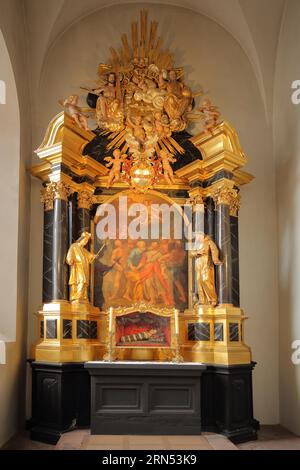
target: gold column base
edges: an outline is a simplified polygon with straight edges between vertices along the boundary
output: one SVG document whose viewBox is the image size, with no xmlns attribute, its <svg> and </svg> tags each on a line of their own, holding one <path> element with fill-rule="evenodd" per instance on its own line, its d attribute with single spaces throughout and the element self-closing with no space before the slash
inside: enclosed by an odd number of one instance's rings
<svg viewBox="0 0 300 470">
<path fill-rule="evenodd" d="M 34 359 L 37 361 L 58 363 L 63 362 L 83 362 L 97 360 L 101 360 L 103 356 L 105 350 L 104 346 L 98 344 L 100 343 L 91 344 L 81 344 L 63 345 L 59 342 L 51 344 L 51 345 L 45 342 L 42 342 L 35 346 Z"/>
<path fill-rule="evenodd" d="M 222 365 L 247 364 L 251 363 L 251 349 L 243 342 L 244 334 L 244 322 L 246 317 L 241 309 L 230 305 L 220 305 L 217 307 L 205 306 L 201 306 L 192 310 L 186 310 L 181 318 L 181 323 L 180 327 L 181 333 L 181 352 L 186 362 L 197 362 Z M 205 333 L 201 339 L 189 339 L 188 334 L 188 324 L 203 324 Z"/>
<path fill-rule="evenodd" d="M 37 312 L 38 324 L 38 331 L 41 340 L 32 347 L 32 356 L 36 361 L 51 362 L 83 362 L 102 359 L 105 351 L 105 339 L 103 333 L 106 321 L 106 316 L 88 302 L 75 302 L 59 301 L 44 304 L 41 310 Z"/>
</svg>

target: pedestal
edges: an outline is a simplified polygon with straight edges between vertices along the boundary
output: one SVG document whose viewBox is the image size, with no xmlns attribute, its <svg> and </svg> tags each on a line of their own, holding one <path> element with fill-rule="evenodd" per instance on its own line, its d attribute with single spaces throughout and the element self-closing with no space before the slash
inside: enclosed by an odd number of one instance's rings
<svg viewBox="0 0 300 470">
<path fill-rule="evenodd" d="M 129 362 L 88 362 L 84 365 L 91 375 L 91 434 L 164 435 L 199 435 L 201 431 L 201 409 L 200 405 L 201 385 L 201 377 L 206 368 L 204 365 L 187 363 L 177 364 L 172 363 L 150 362 L 141 363 Z"/>
<path fill-rule="evenodd" d="M 259 422 L 253 418 L 252 371 L 256 363 L 252 362 L 251 364 L 225 366 L 209 365 L 203 374 L 201 382 L 201 401 L 202 427 L 203 431 L 214 432 L 223 434 L 235 443 L 240 443 L 257 439 L 257 431 L 259 428 Z"/>
<path fill-rule="evenodd" d="M 56 444 L 62 433 L 81 426 L 88 426 L 90 421 L 90 377 L 83 363 L 44 363 L 35 361 L 31 363 L 32 371 L 32 418 L 30 422 L 30 439 L 45 442 L 51 444 Z"/>
<path fill-rule="evenodd" d="M 38 321 L 39 341 L 32 347 L 32 357 L 37 361 L 54 363 L 83 362 L 100 359 L 103 357 L 105 348 L 103 343 L 104 339 L 105 315 L 101 314 L 99 310 L 87 302 L 72 302 L 63 301 L 44 304 L 42 309 L 37 313 Z"/>
</svg>

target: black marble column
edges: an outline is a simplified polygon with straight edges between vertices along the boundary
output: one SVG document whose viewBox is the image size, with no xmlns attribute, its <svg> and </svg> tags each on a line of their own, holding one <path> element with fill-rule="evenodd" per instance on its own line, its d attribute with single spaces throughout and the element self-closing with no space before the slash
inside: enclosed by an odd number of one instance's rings
<svg viewBox="0 0 300 470">
<path fill-rule="evenodd" d="M 81 207 L 77 208 L 77 224 L 78 238 L 81 234 L 81 233 L 85 231 L 90 232 L 90 213 L 89 209 L 85 208 L 79 208 Z"/>
<path fill-rule="evenodd" d="M 44 210 L 44 228 L 43 251 L 43 303 L 47 303 L 51 302 L 52 298 L 52 274 L 53 262 L 52 258 L 53 252 L 52 248 L 53 236 L 53 210 Z"/>
<path fill-rule="evenodd" d="M 68 206 L 68 230 L 69 246 L 76 241 L 78 237 L 77 220 L 76 212 L 77 208 L 77 202 L 75 193 L 74 193 L 69 197 Z"/>
<path fill-rule="evenodd" d="M 219 304 L 232 304 L 232 262 L 231 245 L 230 208 L 228 204 L 221 203 L 216 206 L 216 243 L 220 250 L 220 257 L 223 263 L 217 267 L 217 279 L 218 301 Z"/>
<path fill-rule="evenodd" d="M 67 280 L 68 268 L 66 262 L 66 258 L 68 247 L 68 201 L 59 198 L 54 199 L 53 228 L 53 243 L 52 286 L 52 300 L 68 300 L 67 289 Z"/>
<path fill-rule="evenodd" d="M 76 239 L 80 237 L 81 233 L 85 231 L 90 232 L 91 228 L 91 216 L 90 211 L 92 204 L 92 194 L 84 190 L 77 193 L 76 210 L 76 230 L 77 234 Z M 86 247 L 89 248 L 90 244 Z"/>
<path fill-rule="evenodd" d="M 215 207 L 213 198 L 209 197 L 205 199 L 205 209 L 204 224 L 204 228 L 205 234 L 209 235 L 212 240 L 215 240 Z"/>
<path fill-rule="evenodd" d="M 238 217 L 232 216 L 230 217 L 231 237 L 231 242 L 232 264 L 232 302 L 234 306 L 239 307 L 240 305 L 240 299 L 239 276 L 239 236 L 238 221 Z"/>
</svg>

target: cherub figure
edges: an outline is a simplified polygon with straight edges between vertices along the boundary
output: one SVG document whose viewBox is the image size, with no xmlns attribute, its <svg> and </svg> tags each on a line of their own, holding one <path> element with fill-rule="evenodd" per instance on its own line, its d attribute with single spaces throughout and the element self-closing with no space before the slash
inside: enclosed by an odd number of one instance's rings
<svg viewBox="0 0 300 470">
<path fill-rule="evenodd" d="M 158 111 L 154 113 L 155 125 L 155 129 L 159 138 L 162 138 L 170 136 L 171 132 L 170 133 L 169 120 L 167 114 L 160 112 L 162 111 Z"/>
<path fill-rule="evenodd" d="M 127 122 L 129 126 L 132 130 L 133 135 L 137 141 L 141 144 L 143 144 L 145 140 L 146 136 L 144 126 L 143 128 L 142 116 L 138 115 L 133 119 L 129 116 L 127 116 Z"/>
<path fill-rule="evenodd" d="M 124 160 L 127 156 L 126 154 L 122 154 L 120 150 L 119 149 L 115 149 L 113 153 L 113 157 L 105 157 L 104 160 L 108 162 L 106 165 L 107 169 L 111 167 L 108 178 L 107 187 L 108 188 L 115 182 L 119 181 L 121 177 L 121 174 L 122 164 Z"/>
<path fill-rule="evenodd" d="M 202 104 L 198 106 L 198 111 L 200 111 L 202 122 L 203 120 L 203 125 L 205 132 L 210 133 L 212 133 L 213 128 L 218 124 L 218 120 L 220 116 L 220 113 L 217 106 L 212 105 L 211 101 L 209 99 L 205 99 Z"/>
<path fill-rule="evenodd" d="M 79 107 L 78 104 L 79 96 L 77 95 L 70 95 L 67 99 L 63 100 L 59 100 L 59 103 L 64 107 L 66 111 L 80 128 L 85 130 L 87 131 L 89 130 L 88 123 L 88 116 L 83 113 L 84 108 Z"/>
<path fill-rule="evenodd" d="M 170 164 L 176 162 L 176 159 L 169 153 L 165 150 L 161 149 L 163 150 L 160 150 L 159 154 L 161 161 L 163 170 L 163 174 L 166 181 L 170 185 L 175 183 L 175 180 L 173 171 Z"/>
</svg>

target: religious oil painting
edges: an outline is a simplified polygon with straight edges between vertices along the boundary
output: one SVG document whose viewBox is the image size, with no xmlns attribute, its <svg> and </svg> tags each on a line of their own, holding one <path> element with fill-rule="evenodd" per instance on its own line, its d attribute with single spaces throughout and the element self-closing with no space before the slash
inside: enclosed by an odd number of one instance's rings
<svg viewBox="0 0 300 470">
<path fill-rule="evenodd" d="M 95 253 L 103 247 L 102 252 L 94 266 L 94 303 L 101 308 L 128 306 L 141 302 L 157 306 L 175 307 L 183 309 L 187 307 L 188 293 L 188 258 L 183 235 L 184 230 L 182 214 L 169 201 L 154 192 L 141 195 L 130 191 L 125 201 L 123 195 L 114 199 L 111 203 L 116 210 L 117 219 L 115 235 L 110 231 L 109 239 L 100 239 L 96 224 L 94 232 L 94 249 Z M 132 238 L 133 226 L 138 229 Z"/>
<path fill-rule="evenodd" d="M 139 346 L 162 347 L 170 347 L 171 342 L 170 323 L 170 317 L 166 317 L 147 312 L 135 312 L 129 314 L 118 316 L 116 318 L 116 346 L 127 347 Z"/>
</svg>

